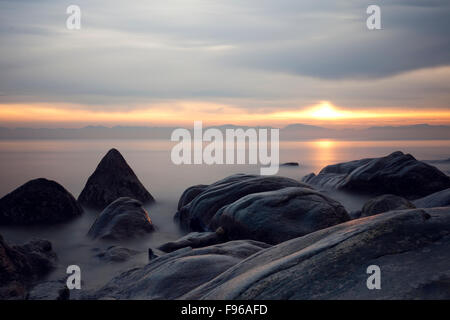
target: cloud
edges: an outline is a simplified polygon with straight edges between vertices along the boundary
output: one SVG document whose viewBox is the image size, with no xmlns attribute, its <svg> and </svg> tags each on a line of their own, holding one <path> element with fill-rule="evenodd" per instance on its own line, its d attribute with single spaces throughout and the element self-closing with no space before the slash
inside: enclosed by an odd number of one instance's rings
<svg viewBox="0 0 450 320">
<path fill-rule="evenodd" d="M 367 1 L 349 1 L 245 0 L 211 1 L 207 0 L 133 1 L 133 6 L 123 1 L 76 1 L 82 11 L 82 30 L 70 31 L 65 28 L 66 7 L 73 2 L 52 0 L 38 1 L 0 1 L 0 41 L 2 48 L 0 59 L 0 103 L 41 102 L 83 104 L 99 110 L 131 110 L 143 105 L 169 101 L 192 100 L 232 104 L 250 110 L 296 109 L 325 100 L 350 108 L 373 107 L 448 108 L 450 49 L 448 17 L 450 12 L 449 1 L 378 1 L 382 11 L 382 31 L 368 31 L 365 26 Z"/>
</svg>

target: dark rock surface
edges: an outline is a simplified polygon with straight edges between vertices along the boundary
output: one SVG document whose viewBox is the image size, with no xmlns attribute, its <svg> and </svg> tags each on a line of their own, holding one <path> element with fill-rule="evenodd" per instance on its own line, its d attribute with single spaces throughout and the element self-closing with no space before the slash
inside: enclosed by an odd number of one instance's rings
<svg viewBox="0 0 450 320">
<path fill-rule="evenodd" d="M 94 239 L 113 240 L 124 240 L 142 236 L 153 231 L 154 227 L 146 211 L 143 207 L 141 202 L 127 197 L 123 197 L 118 199 L 105 208 L 99 215 L 91 227 L 88 233 L 88 236 Z"/>
<path fill-rule="evenodd" d="M 204 185 L 203 184 L 199 185 L 196 185 L 192 186 L 185 190 L 179 200 L 177 208 L 179 210 L 184 206 L 188 204 L 208 187 L 208 185 Z"/>
<path fill-rule="evenodd" d="M 274 176 L 261 176 L 240 174 L 236 174 L 214 183 L 207 187 L 188 203 L 178 210 L 174 218 L 186 229 L 192 231 L 211 231 L 208 226 L 212 218 L 220 208 L 233 202 L 247 195 L 261 192 L 277 190 L 288 187 L 309 187 L 292 179 Z"/>
<path fill-rule="evenodd" d="M 67 221 L 82 214 L 82 209 L 74 198 L 66 189 L 56 182 L 42 178 L 39 178 L 26 183 L 0 199 L 0 225 L 18 225 L 47 224 L 59 223 Z"/>
<path fill-rule="evenodd" d="M 364 205 L 361 211 L 361 217 L 365 217 L 390 211 L 394 210 L 413 209 L 417 207 L 409 201 L 404 198 L 398 196 L 392 195 L 383 195 L 370 200 L 366 203 Z"/>
<path fill-rule="evenodd" d="M 414 203 L 416 207 L 421 208 L 444 207 L 450 206 L 450 188 L 432 194 L 422 198 L 418 199 L 413 202 Z"/>
<path fill-rule="evenodd" d="M 55 267 L 56 259 L 56 254 L 53 252 L 51 243 L 45 240 L 34 240 L 24 245 L 16 246 L 11 246 L 6 243 L 0 235 L 0 299 L 25 299 L 29 288 L 34 282 L 48 273 Z"/>
<path fill-rule="evenodd" d="M 291 239 L 350 220 L 349 216 L 344 207 L 338 202 L 318 192 L 308 188 L 291 187 L 273 191 L 250 194 L 220 209 L 213 218 L 210 225 L 213 228 L 223 228 L 227 237 L 231 240 L 242 239 L 250 239 L 265 242 L 271 244 L 277 244 Z"/>
<path fill-rule="evenodd" d="M 299 167 L 299 163 L 297 162 L 287 162 L 280 165 L 282 167 Z"/>
<path fill-rule="evenodd" d="M 223 229 L 219 228 L 216 232 L 192 232 L 181 238 L 173 242 L 169 242 L 162 245 L 158 249 L 164 252 L 172 252 L 179 249 L 186 247 L 197 248 L 209 246 L 221 243 L 226 241 Z"/>
<path fill-rule="evenodd" d="M 184 295 L 182 299 L 419 299 L 450 299 L 450 208 L 435 208 L 431 209 L 414 209 L 389 212 L 348 222 L 315 232 L 280 244 L 259 252 L 227 270 L 212 280 Z M 367 267 L 375 264 L 381 268 L 381 290 L 368 290 L 366 283 L 368 278 Z"/>
<path fill-rule="evenodd" d="M 84 298 L 95 299 L 175 299 L 179 297 L 202 284 L 207 282 L 244 259 L 264 248 L 269 248 L 268 244 L 250 241 L 234 241 L 198 249 L 186 248 L 172 252 L 151 260 L 146 266 L 129 270 L 114 278 L 101 289 L 90 293 Z"/>
<path fill-rule="evenodd" d="M 139 251 L 123 247 L 117 246 L 111 246 L 104 250 L 101 250 L 95 254 L 95 258 L 96 257 L 103 261 L 108 262 L 123 262 L 128 260 L 132 257 L 140 253 L 139 252 Z"/>
<path fill-rule="evenodd" d="M 78 199 L 79 203 L 86 207 L 102 210 L 107 206 L 118 198 L 123 197 L 128 197 L 139 200 L 144 204 L 154 202 L 154 198 L 144 187 L 118 150 L 112 148 L 102 159 L 94 172 L 89 178 Z"/>
<path fill-rule="evenodd" d="M 39 284 L 32 288 L 29 293 L 27 297 L 28 300 L 69 300 L 70 296 L 70 291 L 67 287 L 65 280 L 58 281 L 47 281 Z"/>
<path fill-rule="evenodd" d="M 328 166 L 321 170 L 318 175 L 311 174 L 304 177 L 302 181 L 306 183 L 326 188 L 332 188 L 352 191 L 355 192 L 379 195 L 388 193 L 406 197 L 409 199 L 413 199 L 431 194 L 450 187 L 450 178 L 438 169 L 424 162 L 418 161 L 411 155 L 397 151 L 385 157 L 370 159 L 364 159 Z"/>
</svg>

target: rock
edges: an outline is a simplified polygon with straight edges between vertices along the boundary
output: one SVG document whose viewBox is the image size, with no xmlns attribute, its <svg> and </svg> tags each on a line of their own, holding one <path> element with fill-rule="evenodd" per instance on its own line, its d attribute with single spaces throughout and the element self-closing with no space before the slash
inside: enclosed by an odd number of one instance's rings
<svg viewBox="0 0 450 320">
<path fill-rule="evenodd" d="M 45 240 L 34 240 L 24 245 L 18 246 L 9 246 L 0 235 L 0 300 L 5 299 L 25 299 L 29 288 L 33 283 L 51 271 L 55 267 L 56 261 L 56 254 L 52 251 L 52 247 L 51 243 Z"/>
<path fill-rule="evenodd" d="M 365 203 L 361 211 L 360 217 L 365 217 L 374 215 L 394 210 L 413 209 L 417 207 L 407 200 L 401 197 L 393 195 L 383 195 L 372 199 Z"/>
<path fill-rule="evenodd" d="M 58 281 L 48 281 L 37 285 L 31 289 L 27 297 L 28 300 L 69 300 L 70 296 L 70 291 L 67 287 L 65 280 L 60 280 Z"/>
<path fill-rule="evenodd" d="M 260 252 L 235 265 L 213 279 L 179 298 L 182 299 L 254 299 L 258 300 L 273 299 L 413 299 L 450 299 L 450 267 L 450 208 L 435 208 L 431 209 L 414 209 L 399 211 L 393 211 L 344 223 L 284 242 Z M 381 274 L 381 290 L 368 290 L 366 283 L 368 279 L 367 268 L 372 265 L 380 266 Z"/>
<path fill-rule="evenodd" d="M 248 240 L 250 241 L 234 241 L 198 249 L 186 248 L 169 253 L 152 260 L 145 266 L 141 268 L 135 268 L 120 274 L 99 290 L 91 292 L 82 298 L 95 299 L 167 299 L 175 299 L 213 278 L 253 254 L 270 245 Z"/>
<path fill-rule="evenodd" d="M 88 232 L 88 236 L 94 239 L 113 240 L 123 240 L 142 236 L 153 231 L 154 227 L 145 209 L 143 208 L 142 203 L 134 199 L 123 197 L 113 202 L 102 211 L 93 224 Z"/>
<path fill-rule="evenodd" d="M 79 203 L 86 207 L 101 210 L 120 197 L 129 197 L 140 201 L 145 204 L 154 202 L 154 198 L 144 187 L 118 150 L 112 148 L 102 159 L 94 172 L 89 178 L 78 199 Z"/>
<path fill-rule="evenodd" d="M 208 187 L 208 185 L 204 185 L 203 184 L 199 185 L 196 185 L 192 186 L 185 190 L 179 200 L 177 209 L 179 210 L 184 206 L 188 204 Z"/>
<path fill-rule="evenodd" d="M 316 191 L 306 188 L 290 187 L 278 190 L 251 194 L 241 198 L 233 203 L 223 207 L 217 212 L 211 221 L 210 228 L 223 228 L 227 237 L 231 240 L 242 239 L 250 239 L 265 242 L 271 244 L 276 244 L 322 229 L 350 220 L 349 216 L 344 207 L 338 202 Z"/>
<path fill-rule="evenodd" d="M 450 178 L 438 169 L 428 164 L 417 160 L 411 155 L 397 151 L 385 157 L 379 158 L 359 160 L 327 166 L 317 175 L 311 174 L 304 177 L 302 181 L 306 183 L 326 188 L 333 188 L 368 194 L 380 195 L 388 193 L 405 197 L 409 199 L 413 199 L 431 194 L 450 187 Z"/>
<path fill-rule="evenodd" d="M 309 187 L 292 179 L 275 176 L 261 176 L 240 174 L 236 174 L 214 183 L 208 186 L 193 199 L 185 205 L 176 213 L 175 218 L 180 224 L 184 228 L 190 231 L 215 231 L 208 228 L 210 221 L 217 211 L 224 206 L 232 203 L 247 195 L 261 192 L 277 190 L 288 187 Z"/>
<path fill-rule="evenodd" d="M 197 248 L 209 246 L 221 243 L 226 241 L 223 229 L 219 228 L 216 232 L 192 232 L 174 242 L 166 243 L 159 247 L 158 249 L 164 252 L 172 252 L 179 249 L 186 247 Z"/>
<path fill-rule="evenodd" d="M 51 224 L 64 222 L 79 216 L 82 214 L 82 209 L 74 198 L 66 189 L 56 182 L 42 178 L 39 178 L 26 183 L 0 199 L 0 225 L 16 225 Z"/>
<path fill-rule="evenodd" d="M 297 162 L 287 162 L 280 165 L 282 167 L 299 167 L 299 163 Z"/>
<path fill-rule="evenodd" d="M 100 259 L 107 262 L 124 262 L 128 260 L 139 253 L 139 251 L 134 250 L 123 247 L 115 246 L 110 246 L 105 250 L 98 252 L 95 256 Z"/>
<path fill-rule="evenodd" d="M 450 206 L 450 188 L 437 192 L 423 198 L 418 199 L 413 202 L 417 208 L 422 208 L 442 207 L 446 207 Z"/>
</svg>

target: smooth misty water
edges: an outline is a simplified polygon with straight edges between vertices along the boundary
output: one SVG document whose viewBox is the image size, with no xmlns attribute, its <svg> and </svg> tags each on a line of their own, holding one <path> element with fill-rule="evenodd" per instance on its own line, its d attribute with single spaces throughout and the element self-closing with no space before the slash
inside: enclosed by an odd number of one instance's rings
<svg viewBox="0 0 450 320">
<path fill-rule="evenodd" d="M 68 223 L 56 226 L 22 227 L 0 227 L 0 232 L 8 242 L 16 244 L 23 243 L 33 238 L 43 238 L 52 241 L 59 258 L 60 267 L 49 278 L 65 278 L 65 268 L 72 263 L 81 266 L 84 288 L 91 288 L 100 285 L 121 270 L 146 263 L 148 247 L 154 248 L 163 243 L 179 238 L 184 233 L 172 222 L 179 197 L 186 188 L 195 184 L 207 184 L 238 172 L 259 174 L 259 167 L 247 165 L 189 165 L 175 166 L 170 159 L 171 144 L 166 141 L 150 140 L 66 140 L 20 141 L 0 141 L 0 197 L 31 179 L 43 177 L 59 182 L 77 198 L 88 178 L 102 157 L 111 148 L 116 147 L 124 156 L 144 185 L 156 199 L 157 203 L 147 208 L 153 222 L 157 227 L 157 231 L 142 239 L 119 243 L 122 246 L 139 250 L 143 253 L 126 263 L 112 264 L 106 265 L 95 257 L 95 248 L 107 248 L 112 243 L 94 242 L 86 238 L 86 234 L 98 212 L 87 212 L 81 217 Z M 298 179 L 311 172 L 317 173 L 320 169 L 329 164 L 369 157 L 379 157 L 398 150 L 410 153 L 420 160 L 440 160 L 450 158 L 450 141 L 323 141 L 282 142 L 280 148 L 280 162 L 299 162 L 301 167 L 292 167 L 280 168 L 279 175 Z M 359 209 L 366 199 L 332 191 L 330 195 L 344 204 L 348 210 Z M 432 163 L 449 175 L 450 163 Z"/>
</svg>

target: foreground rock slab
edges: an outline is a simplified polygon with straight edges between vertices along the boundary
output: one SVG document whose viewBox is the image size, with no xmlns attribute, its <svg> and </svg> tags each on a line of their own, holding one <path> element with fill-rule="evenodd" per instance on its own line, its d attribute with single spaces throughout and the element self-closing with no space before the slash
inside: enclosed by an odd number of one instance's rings
<svg viewBox="0 0 450 320">
<path fill-rule="evenodd" d="M 303 182 L 325 188 L 332 188 L 346 190 L 361 193 L 380 195 L 388 193 L 414 199 L 434 193 L 450 187 L 450 178 L 438 169 L 424 162 L 418 161 L 411 155 L 397 151 L 385 157 L 357 160 L 328 166 L 321 170 L 318 175 L 312 174 L 305 176 L 302 180 Z"/>
<path fill-rule="evenodd" d="M 218 228 L 223 229 L 227 238 L 231 240 L 242 239 L 250 239 L 265 242 L 271 244 L 277 244 L 294 238 L 350 220 L 350 218 L 345 209 L 340 203 L 316 191 L 306 188 L 291 187 L 273 191 L 250 194 L 219 210 L 212 219 L 210 225 L 213 229 Z"/>
<path fill-rule="evenodd" d="M 56 266 L 56 254 L 53 252 L 51 242 L 44 240 L 34 240 L 24 245 L 18 246 L 11 246 L 6 243 L 0 234 L 0 299 L 25 299 L 27 295 L 29 287 L 37 280 L 41 278 L 51 271 Z"/>
<path fill-rule="evenodd" d="M 198 249 L 184 248 L 151 260 L 145 267 L 132 269 L 121 274 L 113 279 L 100 290 L 93 292 L 82 298 L 95 299 L 175 299 L 204 283 L 209 281 L 218 275 L 251 255 L 256 253 L 262 249 L 270 247 L 266 244 L 248 240 L 249 241 L 234 241 Z"/>
<path fill-rule="evenodd" d="M 179 222 L 181 226 L 190 231 L 216 231 L 209 228 L 210 221 L 219 209 L 247 195 L 261 192 L 277 190 L 288 187 L 303 187 L 308 188 L 309 186 L 288 178 L 273 176 L 261 176 L 240 174 L 236 174 L 214 183 L 206 187 L 202 186 L 195 186 L 187 189 L 181 197 L 180 208 L 174 218 Z"/>
<path fill-rule="evenodd" d="M 147 212 L 140 201 L 126 197 L 122 197 L 112 203 L 102 211 L 93 224 L 88 232 L 88 236 L 94 239 L 111 240 L 124 240 L 139 237 L 154 231 L 154 227 Z"/>
<path fill-rule="evenodd" d="M 129 197 L 140 201 L 145 204 L 154 202 L 154 198 L 144 187 L 118 150 L 112 148 L 102 159 L 94 172 L 89 178 L 78 199 L 79 203 L 86 207 L 101 210 L 118 198 L 123 197 Z"/>
<path fill-rule="evenodd" d="M 64 222 L 79 216 L 82 214 L 82 209 L 72 195 L 62 186 L 56 182 L 42 178 L 29 181 L 0 199 L 0 225 L 18 225 L 51 224 Z"/>
<path fill-rule="evenodd" d="M 450 299 L 450 208 L 434 208 L 432 209 L 415 209 L 389 212 L 348 222 L 312 233 L 280 244 L 259 252 L 224 272 L 212 280 L 184 295 L 182 299 Z M 368 290 L 366 283 L 368 277 L 367 268 L 372 265 L 379 266 L 381 271 L 381 290 Z"/>
</svg>

